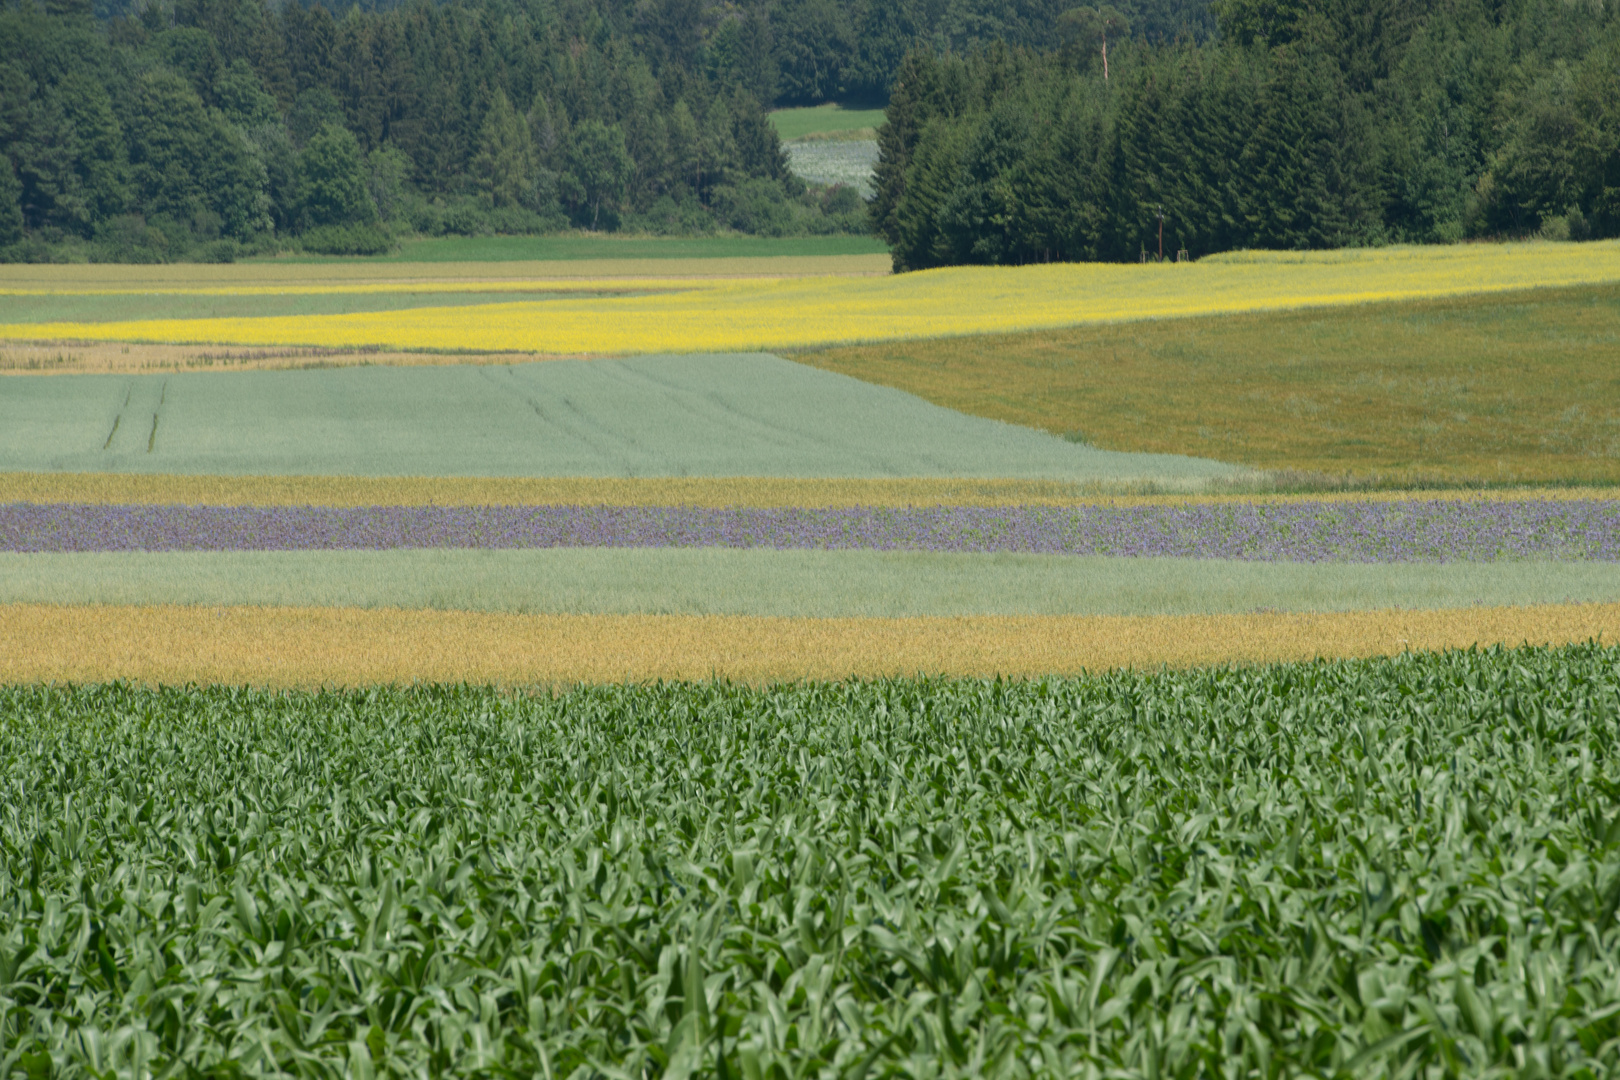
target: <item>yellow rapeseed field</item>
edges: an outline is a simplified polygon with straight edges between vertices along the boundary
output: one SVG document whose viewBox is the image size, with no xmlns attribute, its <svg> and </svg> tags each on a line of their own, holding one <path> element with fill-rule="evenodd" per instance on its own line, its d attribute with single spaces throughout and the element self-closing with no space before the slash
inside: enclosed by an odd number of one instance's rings
<svg viewBox="0 0 1620 1080">
<path fill-rule="evenodd" d="M 1316 306 L 1620 281 L 1620 241 L 1584 244 L 1536 243 L 1388 249 L 1312 254 L 1247 254 L 1184 265 L 1054 265 L 1013 268 L 960 267 L 881 278 L 805 278 L 789 280 L 709 281 L 678 291 L 337 315 L 0 325 L 0 338 L 101 340 L 610 354 L 781 349 L 835 343 L 1049 328 L 1087 323 Z"/>
<path fill-rule="evenodd" d="M 57 606 L 0 604 L 0 682 L 135 680 L 150 683 L 216 683 L 299 686 L 451 681 L 514 684 L 722 677 L 751 681 L 929 674 L 1030 676 L 1127 666 L 1150 667 L 1383 655 L 1476 645 L 1562 644 L 1596 639 L 1612 643 L 1620 633 L 1620 604 L 1579 604 L 1449 610 L 1170 616 L 997 616 L 905 618 L 809 618 L 649 615 L 519 615 L 453 611 L 335 608 Z"/>
</svg>

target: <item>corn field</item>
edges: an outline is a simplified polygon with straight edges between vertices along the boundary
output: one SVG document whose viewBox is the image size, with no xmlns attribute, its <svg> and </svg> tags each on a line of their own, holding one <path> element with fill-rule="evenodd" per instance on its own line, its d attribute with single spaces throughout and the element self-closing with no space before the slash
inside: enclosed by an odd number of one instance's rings
<svg viewBox="0 0 1620 1080">
<path fill-rule="evenodd" d="M 1620 1067 L 1620 651 L 1591 645 L 1037 681 L 905 680 L 744 687 L 719 683 L 600 687 L 529 696 L 463 686 L 310 693 L 110 686 L 0 688 L 0 1077 L 194 1077 L 203 1075 L 654 1077 L 1113 1076 L 1180 1077 L 1613 1076 Z"/>
</svg>

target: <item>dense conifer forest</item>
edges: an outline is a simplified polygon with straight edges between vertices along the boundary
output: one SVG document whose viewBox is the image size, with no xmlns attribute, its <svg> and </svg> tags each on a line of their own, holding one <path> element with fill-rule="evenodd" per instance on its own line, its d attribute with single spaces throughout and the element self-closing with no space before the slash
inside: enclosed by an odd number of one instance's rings
<svg viewBox="0 0 1620 1080">
<path fill-rule="evenodd" d="M 1157 257 L 1161 220 L 1165 254 L 1529 235 L 1578 238 L 1620 234 L 1620 19 L 1606 0 L 1158 0 L 1076 7 L 1071 0 L 419 0 L 304 5 L 292 0 L 0 0 L 0 259 L 225 259 L 289 244 L 331 253 L 383 251 L 401 234 L 537 233 L 565 229 L 782 235 L 876 230 L 893 248 L 899 269 L 953 263 Z M 865 207 L 851 189 L 808 186 L 790 173 L 768 109 L 831 100 L 888 106 L 875 201 Z"/>
<path fill-rule="evenodd" d="M 1597 0 L 1214 0 L 1215 39 L 1153 44 L 1118 33 L 1104 56 L 1105 35 L 1119 13 L 1080 8 L 1063 19 L 1074 32 L 1061 48 L 1043 53 L 997 47 L 961 55 L 912 54 L 899 69 L 883 130 L 874 220 L 901 270 L 944 264 L 1166 258 L 1246 248 L 1295 249 L 1532 236 L 1576 240 L 1620 235 L 1620 16 L 1615 3 Z"/>
</svg>

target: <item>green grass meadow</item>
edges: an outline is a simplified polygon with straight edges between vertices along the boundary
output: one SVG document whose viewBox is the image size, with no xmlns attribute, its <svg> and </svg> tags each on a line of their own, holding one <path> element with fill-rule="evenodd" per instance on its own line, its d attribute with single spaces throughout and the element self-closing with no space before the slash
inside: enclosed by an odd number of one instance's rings
<svg viewBox="0 0 1620 1080">
<path fill-rule="evenodd" d="M 1386 486 L 1620 482 L 1620 287 L 1611 284 L 1320 309 L 1150 320 L 1027 333 L 860 345 L 795 354 L 800 361 L 913 393 L 946 407 L 1079 438 L 1110 449 L 1201 455 L 1276 472 Z"/>
<path fill-rule="evenodd" d="M 934 406 L 908 394 L 761 354 L 545 362 L 510 366 L 462 365 L 140 375 L 10 376 L 0 386 L 0 461 L 10 471 L 417 476 L 967 476 L 1196 485 L 1246 475 L 1221 463 L 1161 455 L 1117 455 L 1071 444 L 1055 436 Z"/>
<path fill-rule="evenodd" d="M 507 289 L 485 292 L 421 289 L 412 291 L 210 295 L 182 294 L 150 295 L 110 293 L 39 295 L 0 295 L 0 323 L 65 322 L 118 322 L 153 318 L 155 307 L 162 311 L 155 316 L 168 319 L 242 318 L 338 314 L 522 302 L 543 302 L 558 298 L 576 299 L 598 294 L 581 290 L 562 292 L 539 285 L 532 291 Z M 613 290 L 613 296 L 634 293 L 635 289 Z"/>
<path fill-rule="evenodd" d="M 0 1053 L 6 1074 L 29 1077 L 197 1076 L 892 1077 L 1609 1077 L 1620 1071 L 1620 652 L 1591 646 L 1040 681 L 895 681 L 767 687 L 678 684 L 511 696 L 464 686 L 296 694 L 115 686 L 0 688 Z"/>
<path fill-rule="evenodd" d="M 1620 575 L 1611 564 L 1564 562 L 1405 564 L 1304 564 L 1162 558 L 814 550 L 562 548 L 509 551 L 463 550 L 188 552 L 0 553 L 0 603 L 257 605 L 423 608 L 541 614 L 655 614 L 817 617 L 999 615 L 1154 615 L 1457 608 L 1484 605 L 1620 601 Z"/>
<path fill-rule="evenodd" d="M 783 142 L 819 135 L 832 135 L 874 129 L 885 122 L 884 109 L 864 109 L 835 104 L 825 104 L 817 106 L 781 109 L 770 112 L 769 117 Z"/>
</svg>

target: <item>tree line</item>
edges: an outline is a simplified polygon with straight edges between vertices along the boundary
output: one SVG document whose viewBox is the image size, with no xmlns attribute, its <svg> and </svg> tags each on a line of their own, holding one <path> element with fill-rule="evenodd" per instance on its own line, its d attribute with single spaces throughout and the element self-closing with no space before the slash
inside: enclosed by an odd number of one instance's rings
<svg viewBox="0 0 1620 1080">
<path fill-rule="evenodd" d="M 868 230 L 866 210 L 852 189 L 810 189 L 791 174 L 767 111 L 771 106 L 856 97 L 883 102 L 903 58 L 913 49 L 962 50 L 1005 39 L 1035 50 L 1056 47 L 1060 0 L 429 0 L 302 3 L 298 0 L 0 0 L 0 258 L 226 258 L 293 240 L 311 250 L 361 253 L 386 248 L 395 233 L 545 232 L 569 227 L 687 233 L 728 229 L 770 235 Z M 1208 31 L 1207 0 L 1133 0 L 1142 27 L 1197 35 Z"/>
<path fill-rule="evenodd" d="M 900 67 L 880 139 L 873 226 L 891 245 L 897 270 L 950 264 L 1191 257 L 1242 248 L 1301 249 L 1491 237 L 1594 238 L 1620 236 L 1620 19 L 1613 4 L 1533 0 L 1217 0 L 1215 38 L 1153 46 L 1125 35 L 1121 13 L 1105 7 L 1071 11 L 1066 45 L 1045 53 L 999 46 L 956 57 L 914 51 Z"/>
<path fill-rule="evenodd" d="M 13 258 L 226 258 L 294 238 L 313 250 L 367 252 L 388 246 L 390 233 L 541 232 L 573 227 L 695 233 L 727 227 L 762 233 L 866 231 L 861 201 L 850 191 L 809 191 L 791 175 L 765 107 L 742 62 L 721 72 L 652 47 L 606 4 L 460 0 L 333 15 L 326 7 L 255 0 L 175 0 L 98 20 L 86 0 L 19 0 L 0 10 L 0 253 Z"/>
</svg>

